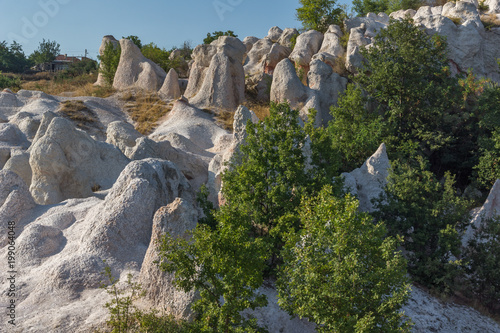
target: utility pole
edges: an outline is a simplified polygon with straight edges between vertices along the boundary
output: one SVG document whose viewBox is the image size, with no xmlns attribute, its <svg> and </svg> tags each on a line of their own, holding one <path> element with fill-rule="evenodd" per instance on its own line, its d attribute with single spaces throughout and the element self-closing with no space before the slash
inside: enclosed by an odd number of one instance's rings
<svg viewBox="0 0 500 333">
<path fill-rule="evenodd" d="M 87 58 L 87 53 L 88 55 L 87 49 L 85 49 L 85 58 Z"/>
</svg>

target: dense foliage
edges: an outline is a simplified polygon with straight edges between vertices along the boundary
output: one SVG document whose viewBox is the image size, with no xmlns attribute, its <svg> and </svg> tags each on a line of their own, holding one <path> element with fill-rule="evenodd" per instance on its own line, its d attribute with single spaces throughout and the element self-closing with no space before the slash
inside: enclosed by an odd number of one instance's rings
<svg viewBox="0 0 500 333">
<path fill-rule="evenodd" d="M 59 55 L 60 51 L 60 45 L 55 41 L 47 40 L 43 39 L 39 44 L 38 48 L 30 55 L 29 59 L 36 65 L 51 62 Z"/>
<path fill-rule="evenodd" d="M 119 62 L 121 54 L 121 48 L 118 42 L 115 46 L 112 42 L 107 42 L 102 55 L 98 57 L 101 63 L 99 70 L 103 77 L 107 85 L 112 86 L 115 74 L 118 67 Z"/>
<path fill-rule="evenodd" d="M 214 41 L 218 39 L 219 37 L 226 36 L 239 37 L 231 30 L 229 30 L 224 32 L 222 31 L 216 31 L 212 33 L 207 33 L 207 36 L 203 41 L 204 44 L 209 44 Z"/>
<path fill-rule="evenodd" d="M 369 13 L 379 13 L 384 12 L 388 14 L 400 10 L 414 9 L 416 10 L 423 5 L 421 0 L 353 0 L 353 10 L 360 16 L 364 16 Z"/>
<path fill-rule="evenodd" d="M 4 42 L 0 42 L 0 71 L 6 72 L 17 73 L 21 73 L 30 68 L 31 63 L 26 57 L 24 53 L 21 45 L 14 41 L 9 47 L 6 41 L 2 41 Z"/>
<path fill-rule="evenodd" d="M 409 331 L 409 327 L 400 309 L 409 297 L 409 285 L 405 269 L 406 263 L 401 254 L 396 252 L 397 242 L 395 238 L 386 237 L 386 229 L 382 223 L 374 224 L 371 216 L 358 212 L 358 201 L 350 195 L 338 199 L 330 187 L 325 187 L 318 196 L 307 199 L 302 203 L 300 210 L 300 218 L 303 228 L 301 232 L 290 234 L 284 252 L 284 264 L 278 281 L 279 305 L 294 315 L 307 318 L 316 323 L 318 332 L 398 332 Z"/>
<path fill-rule="evenodd" d="M 301 7 L 297 8 L 296 18 L 301 22 L 304 30 L 309 30 L 313 29 L 322 32 L 326 32 L 331 24 L 342 25 L 342 19 L 344 18 L 345 14 L 344 10 L 340 7 L 338 7 L 335 0 L 299 0 Z"/>
</svg>

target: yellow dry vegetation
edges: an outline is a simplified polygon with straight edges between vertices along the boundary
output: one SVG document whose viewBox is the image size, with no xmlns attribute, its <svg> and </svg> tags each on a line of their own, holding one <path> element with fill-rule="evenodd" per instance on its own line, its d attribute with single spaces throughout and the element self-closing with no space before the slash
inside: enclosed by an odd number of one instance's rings
<svg viewBox="0 0 500 333">
<path fill-rule="evenodd" d="M 124 92 L 120 98 L 126 102 L 125 109 L 129 114 L 133 121 L 136 122 L 135 129 L 145 136 L 151 133 L 157 125 L 157 122 L 172 109 L 172 104 L 168 104 L 160 98 L 158 94 L 154 92 L 140 91 L 131 91 Z"/>
</svg>

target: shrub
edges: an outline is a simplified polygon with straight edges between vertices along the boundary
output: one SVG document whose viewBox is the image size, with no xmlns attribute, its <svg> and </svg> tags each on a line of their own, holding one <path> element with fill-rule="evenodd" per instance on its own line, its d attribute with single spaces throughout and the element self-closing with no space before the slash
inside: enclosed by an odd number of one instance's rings
<svg viewBox="0 0 500 333">
<path fill-rule="evenodd" d="M 278 281 L 279 304 L 291 314 L 306 318 L 316 323 L 318 332 L 409 332 L 409 326 L 400 310 L 409 298 L 409 284 L 406 275 L 406 262 L 397 250 L 397 240 L 390 237 L 386 238 L 386 229 L 382 223 L 374 224 L 369 214 L 358 212 L 358 201 L 349 195 L 341 199 L 335 197 L 331 187 L 325 187 L 318 196 L 303 200 L 300 209 L 300 218 L 303 228 L 301 232 L 290 234 L 284 249 L 284 261 Z"/>
<path fill-rule="evenodd" d="M 331 24 L 342 25 L 343 18 L 345 17 L 345 11 L 340 7 L 336 5 L 336 0 L 299 0 L 301 7 L 297 8 L 296 15 L 297 20 L 301 22 L 304 30 L 309 30 L 313 29 L 323 33 L 326 32 Z"/>
<path fill-rule="evenodd" d="M 18 78 L 13 78 L 3 75 L 0 71 L 0 89 L 10 88 L 11 89 L 20 89 L 21 87 L 21 80 L 17 77 Z"/>
<path fill-rule="evenodd" d="M 497 268 L 500 267 L 500 219 L 485 219 L 479 228 L 474 232 L 474 238 L 470 240 L 468 246 L 465 251 L 464 260 L 467 264 L 467 272 L 469 276 L 470 289 L 474 297 L 478 299 L 493 313 L 498 313 L 500 310 L 500 270 Z"/>
<path fill-rule="evenodd" d="M 404 237 L 403 245 L 406 251 L 408 259 L 408 269 L 415 281 L 429 287 L 445 292 L 452 292 L 455 281 L 461 272 L 457 262 L 451 262 L 451 257 L 460 258 L 461 252 L 460 236 L 469 222 L 470 218 L 469 211 L 471 203 L 465 199 L 458 196 L 454 187 L 454 178 L 449 173 L 445 174 L 443 182 L 439 182 L 433 173 L 428 170 L 428 163 L 420 156 L 413 156 L 405 161 L 397 160 L 392 162 L 392 169 L 385 192 L 378 201 L 379 212 L 373 213 L 378 219 L 387 223 L 389 235 Z"/>
<path fill-rule="evenodd" d="M 121 53 L 121 48 L 119 44 L 114 45 L 113 43 L 107 42 L 104 50 L 102 55 L 98 57 L 101 62 L 101 65 L 99 70 L 103 77 L 107 85 L 112 86 L 113 84 L 115 74 L 119 64 Z"/>
<path fill-rule="evenodd" d="M 239 37 L 233 31 L 229 30 L 224 32 L 220 31 L 216 31 L 212 33 L 207 33 L 207 36 L 203 41 L 204 44 L 209 44 L 214 41 L 218 39 L 219 37 L 226 36 Z"/>
<path fill-rule="evenodd" d="M 41 64 L 53 61 L 57 56 L 60 52 L 60 45 L 56 41 L 52 41 L 43 39 L 39 44 L 38 48 L 29 56 L 30 60 L 35 64 Z"/>
</svg>

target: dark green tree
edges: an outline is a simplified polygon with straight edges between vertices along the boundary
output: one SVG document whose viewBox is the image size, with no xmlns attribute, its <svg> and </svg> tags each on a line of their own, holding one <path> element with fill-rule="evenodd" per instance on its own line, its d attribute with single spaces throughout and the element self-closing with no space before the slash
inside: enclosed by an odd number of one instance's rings
<svg viewBox="0 0 500 333">
<path fill-rule="evenodd" d="M 441 183 L 429 169 L 428 164 L 422 156 L 417 156 L 405 161 L 400 160 L 392 161 L 392 169 L 384 195 L 378 201 L 378 212 L 374 213 L 378 220 L 385 221 L 388 227 L 389 235 L 404 237 L 403 246 L 407 252 L 408 262 L 408 269 L 414 280 L 426 286 L 446 292 L 452 291 L 455 280 L 462 273 L 458 262 L 451 262 L 453 256 L 458 259 L 461 257 L 461 236 L 470 219 L 469 213 L 471 202 L 457 195 L 457 191 L 454 187 L 454 178 L 448 172 Z"/>
<path fill-rule="evenodd" d="M 101 63 L 99 70 L 101 74 L 102 74 L 104 78 L 106 83 L 110 86 L 112 86 L 115 74 L 118 67 L 119 62 L 121 54 L 121 49 L 119 43 L 116 44 L 116 47 L 113 43 L 109 42 L 106 45 L 102 55 L 98 57 Z"/>
<path fill-rule="evenodd" d="M 192 241 L 188 241 L 182 238 L 173 238 L 167 235 L 161 242 L 160 251 L 163 260 L 161 267 L 168 272 L 175 273 L 175 283 L 178 288 L 187 292 L 195 290 L 201 295 L 192 308 L 197 316 L 196 321 L 202 325 L 200 332 L 226 333 L 233 332 L 266 332 L 257 326 L 254 319 L 243 316 L 241 312 L 247 309 L 253 309 L 267 305 L 266 295 L 258 294 L 257 289 L 263 284 L 263 273 L 269 253 L 269 248 L 263 239 L 251 237 L 252 226 L 248 217 L 233 209 L 229 206 L 224 206 L 216 213 L 217 225 L 214 229 L 205 224 L 198 224 L 193 233 Z"/>
<path fill-rule="evenodd" d="M 143 49 L 141 48 L 143 47 L 141 39 L 137 36 L 133 35 L 129 35 L 131 36 L 123 37 L 122 38 L 131 40 L 135 45 L 139 47 L 139 49 Z"/>
<path fill-rule="evenodd" d="M 342 25 L 342 21 L 345 16 L 345 13 L 343 9 L 337 5 L 335 0 L 299 0 L 301 7 L 297 8 L 296 18 L 302 23 L 304 31 L 313 29 L 325 33 L 328 29 L 329 25 L 333 24 Z"/>
<path fill-rule="evenodd" d="M 8 47 L 6 40 L 2 42 L 0 42 L 0 71 L 16 73 L 22 73 L 30 67 L 30 61 L 26 57 L 23 50 L 22 51 L 22 46 L 15 41 Z"/>
<path fill-rule="evenodd" d="M 60 51 L 60 45 L 56 41 L 52 41 L 43 39 L 40 43 L 38 48 L 29 56 L 30 60 L 35 64 L 41 64 L 51 62 L 59 55 Z"/>
<path fill-rule="evenodd" d="M 209 44 L 214 41 L 218 39 L 219 37 L 226 36 L 238 37 L 233 31 L 229 30 L 224 32 L 220 31 L 216 31 L 212 33 L 207 33 L 207 36 L 203 41 L 204 44 Z"/>
<path fill-rule="evenodd" d="M 302 232 L 290 234 L 284 249 L 284 261 L 278 281 L 279 305 L 292 314 L 307 318 L 317 324 L 317 332 L 400 332 L 409 331 L 409 326 L 400 310 L 409 297 L 409 284 L 406 274 L 406 262 L 397 249 L 398 243 L 395 238 L 385 236 L 387 231 L 382 223 L 374 224 L 371 216 L 358 211 L 358 201 L 349 195 L 341 199 L 335 196 L 331 187 L 327 186 L 317 196 L 304 200 L 300 208 L 300 219 L 303 226 Z"/>
</svg>

